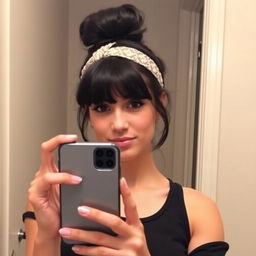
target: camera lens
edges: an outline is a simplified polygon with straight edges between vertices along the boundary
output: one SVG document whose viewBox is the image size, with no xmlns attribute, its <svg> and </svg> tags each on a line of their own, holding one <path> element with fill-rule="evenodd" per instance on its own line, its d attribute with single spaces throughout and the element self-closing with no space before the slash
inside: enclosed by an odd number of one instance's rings
<svg viewBox="0 0 256 256">
<path fill-rule="evenodd" d="M 108 157 L 112 157 L 114 155 L 114 151 L 112 149 L 108 149 L 106 152 L 106 154 Z"/>
<path fill-rule="evenodd" d="M 96 156 L 101 157 L 102 157 L 104 153 L 103 149 L 97 149 L 96 152 Z"/>
<path fill-rule="evenodd" d="M 102 160 L 98 159 L 96 162 L 97 167 L 103 167 L 104 163 Z"/>
<path fill-rule="evenodd" d="M 110 160 L 110 159 L 106 161 L 106 163 L 107 167 L 111 168 L 115 165 L 114 164 L 113 160 Z"/>
</svg>

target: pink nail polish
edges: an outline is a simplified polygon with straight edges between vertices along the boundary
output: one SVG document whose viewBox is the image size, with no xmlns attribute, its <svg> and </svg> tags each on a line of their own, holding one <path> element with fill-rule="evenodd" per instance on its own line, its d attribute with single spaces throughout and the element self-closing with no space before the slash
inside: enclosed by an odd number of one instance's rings
<svg viewBox="0 0 256 256">
<path fill-rule="evenodd" d="M 73 246 L 72 249 L 75 253 L 78 253 L 80 250 L 78 246 Z"/>
<path fill-rule="evenodd" d="M 83 215 L 88 215 L 88 214 L 90 211 L 87 207 L 83 206 L 79 206 L 78 209 L 79 213 L 81 213 Z"/>
<path fill-rule="evenodd" d="M 78 176 L 72 175 L 72 180 L 75 184 L 79 184 L 82 180 L 82 178 Z"/>
<path fill-rule="evenodd" d="M 60 235 L 66 237 L 68 237 L 70 234 L 71 233 L 69 229 L 65 228 L 61 228 L 59 231 Z"/>
<path fill-rule="evenodd" d="M 128 189 L 128 185 L 125 178 L 123 177 L 122 176 L 121 181 L 123 185 L 126 190 Z"/>
<path fill-rule="evenodd" d="M 71 139 L 76 139 L 77 137 L 77 135 L 75 134 L 66 134 L 66 136 L 65 134 L 66 138 Z"/>
</svg>

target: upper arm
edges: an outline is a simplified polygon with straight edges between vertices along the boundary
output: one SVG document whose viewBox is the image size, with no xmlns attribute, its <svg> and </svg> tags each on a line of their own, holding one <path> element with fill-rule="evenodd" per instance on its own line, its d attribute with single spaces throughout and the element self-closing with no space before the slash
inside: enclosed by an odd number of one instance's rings
<svg viewBox="0 0 256 256">
<path fill-rule="evenodd" d="M 197 247 L 201 245 L 209 242 L 220 241 L 224 241 L 224 233 L 223 226 L 220 214 L 218 209 L 215 203 L 209 198 L 197 191 L 189 188 L 184 188 L 184 197 L 187 211 L 188 215 L 191 235 L 191 238 L 188 250 L 190 252 Z"/>
<path fill-rule="evenodd" d="M 24 221 L 26 237 L 26 249 L 25 247 L 26 252 L 25 255 L 27 256 L 31 256 L 33 255 L 33 251 L 34 243 L 37 232 L 37 224 L 36 220 L 30 218 L 26 218 Z M 32 206 L 29 202 L 27 202 L 26 209 L 26 211 L 31 211 L 33 212 L 34 210 Z"/>
</svg>

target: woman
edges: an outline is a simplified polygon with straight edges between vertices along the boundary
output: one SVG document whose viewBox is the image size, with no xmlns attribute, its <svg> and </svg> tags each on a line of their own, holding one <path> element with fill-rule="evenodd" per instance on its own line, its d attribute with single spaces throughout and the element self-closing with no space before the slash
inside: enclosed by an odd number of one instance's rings
<svg viewBox="0 0 256 256">
<path fill-rule="evenodd" d="M 168 134 L 169 121 L 167 109 L 168 99 L 168 94 L 164 86 L 164 66 L 162 62 L 142 41 L 144 31 L 142 13 L 133 6 L 128 4 L 115 8 L 105 9 L 90 15 L 83 21 L 80 27 L 81 39 L 88 48 L 88 55 L 82 67 L 79 86 L 77 92 L 79 125 L 83 138 L 87 141 L 86 130 L 89 122 L 98 141 L 110 141 L 115 143 L 119 146 L 121 153 L 121 169 L 122 177 L 120 181 L 121 201 L 121 214 L 123 218 L 85 206 L 80 206 L 77 210 L 80 215 L 105 225 L 117 233 L 115 237 L 103 233 L 59 227 L 59 210 L 58 185 L 63 183 L 74 185 L 81 183 L 81 178 L 65 173 L 59 173 L 54 163 L 53 154 L 61 143 L 73 142 L 77 140 L 76 135 L 59 135 L 42 144 L 42 154 L 40 168 L 30 186 L 29 193 L 28 213 L 24 214 L 27 237 L 27 255 L 37 256 L 44 255 L 91 255 L 128 256 L 132 255 L 143 256 L 163 256 L 168 255 L 183 256 L 187 255 L 194 256 L 223 256 L 228 249 L 228 245 L 224 241 L 224 234 L 221 218 L 215 203 L 201 193 L 189 188 L 184 188 L 168 179 L 158 170 L 153 159 L 152 150 L 161 146 L 164 142 Z M 78 245 L 69 246 L 61 241 L 61 237 L 91 243 L 95 246 Z M 159 138 L 154 143 L 156 124 L 159 120 L 164 127 Z M 34 212 L 36 221 L 31 219 Z"/>
</svg>

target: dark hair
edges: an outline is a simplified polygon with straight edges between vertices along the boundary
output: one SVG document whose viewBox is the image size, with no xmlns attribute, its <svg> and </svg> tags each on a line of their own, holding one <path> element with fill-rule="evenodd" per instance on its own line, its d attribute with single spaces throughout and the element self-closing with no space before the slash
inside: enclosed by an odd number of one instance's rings
<svg viewBox="0 0 256 256">
<path fill-rule="evenodd" d="M 78 113 L 78 122 L 79 128 L 84 140 L 87 141 L 86 130 L 88 124 L 89 114 L 88 107 L 93 103 L 95 104 L 105 102 L 114 103 L 117 95 L 124 98 L 147 99 L 151 100 L 158 113 L 161 115 L 164 125 L 161 137 L 154 147 L 157 148 L 161 146 L 167 138 L 169 129 L 169 113 L 159 98 L 164 91 L 168 97 L 166 89 L 162 88 L 155 76 L 145 67 L 125 58 L 110 56 L 112 57 L 103 58 L 97 61 L 90 66 L 83 75 L 79 83 L 76 98 L 79 106 Z M 129 4 L 125 4 L 118 7 L 101 10 L 86 17 L 80 26 L 80 37 L 86 47 L 89 47 L 87 56 L 82 67 L 97 49 L 106 44 L 112 42 L 117 42 L 111 47 L 120 46 L 125 46 L 134 48 L 142 52 L 148 56 L 155 62 L 163 77 L 165 69 L 162 60 L 155 55 L 143 42 L 143 34 L 145 30 L 143 26 L 144 21 L 143 14 L 135 7 Z"/>
</svg>

